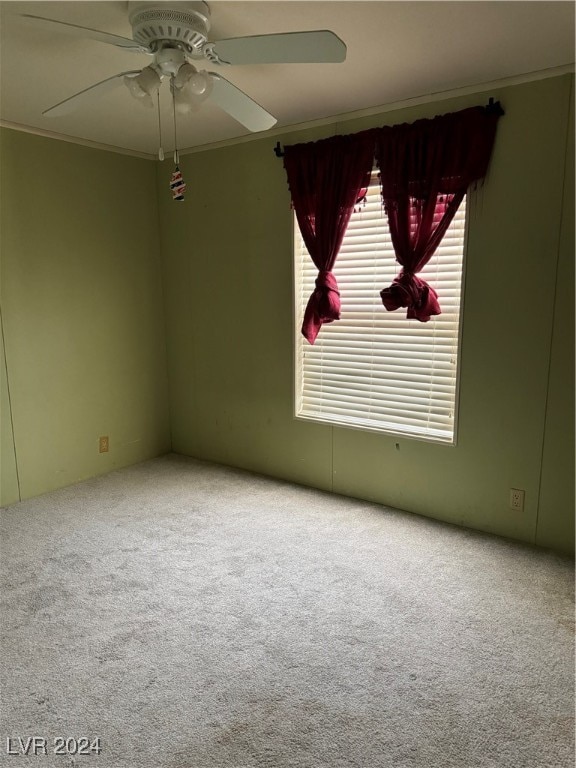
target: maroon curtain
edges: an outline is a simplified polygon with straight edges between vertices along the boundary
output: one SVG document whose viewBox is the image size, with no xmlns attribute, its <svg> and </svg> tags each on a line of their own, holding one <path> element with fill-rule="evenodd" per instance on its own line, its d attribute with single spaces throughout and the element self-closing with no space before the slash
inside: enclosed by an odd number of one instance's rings
<svg viewBox="0 0 576 768">
<path fill-rule="evenodd" d="M 393 247 L 402 270 L 390 286 L 381 291 L 381 298 L 387 311 L 407 307 L 407 317 L 425 322 L 441 312 L 436 291 L 416 274 L 426 265 L 441 241 L 470 184 L 484 177 L 490 158 L 500 111 L 488 108 L 474 107 L 462 111 L 412 123 L 380 128 L 376 133 L 376 161 L 380 170 L 383 205 L 387 214 Z"/>
<path fill-rule="evenodd" d="M 368 186 L 374 158 L 374 140 L 371 131 L 345 136 L 335 136 L 321 141 L 285 147 L 284 164 L 296 216 L 303 239 L 318 272 L 315 289 L 309 299 L 305 313 L 301 332 L 312 345 L 322 325 L 340 318 L 340 296 L 336 279 L 332 272 L 347 226 L 356 203 Z"/>
</svg>

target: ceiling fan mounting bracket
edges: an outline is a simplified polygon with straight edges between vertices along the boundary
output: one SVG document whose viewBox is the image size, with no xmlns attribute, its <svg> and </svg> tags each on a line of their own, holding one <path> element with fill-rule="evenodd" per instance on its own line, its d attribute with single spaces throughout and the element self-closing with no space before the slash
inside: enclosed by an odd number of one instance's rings
<svg viewBox="0 0 576 768">
<path fill-rule="evenodd" d="M 161 49 L 166 41 L 183 47 L 187 52 L 192 54 L 200 52 L 207 40 L 210 27 L 210 13 L 208 5 L 204 2 L 170 3 L 148 2 L 129 2 L 129 20 L 132 27 L 133 39 L 153 51 Z"/>
</svg>

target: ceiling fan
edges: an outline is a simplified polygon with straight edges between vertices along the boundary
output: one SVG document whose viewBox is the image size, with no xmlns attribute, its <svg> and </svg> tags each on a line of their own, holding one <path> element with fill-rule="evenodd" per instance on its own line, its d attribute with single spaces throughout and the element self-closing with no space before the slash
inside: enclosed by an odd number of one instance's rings
<svg viewBox="0 0 576 768">
<path fill-rule="evenodd" d="M 96 83 L 44 110 L 44 116 L 59 116 L 71 112 L 86 102 L 115 88 L 123 83 L 137 100 L 152 107 L 164 78 L 169 78 L 175 109 L 182 114 L 198 109 L 203 101 L 208 100 L 226 112 L 252 132 L 267 130 L 276 123 L 276 118 L 219 73 L 197 68 L 195 64 L 211 64 L 219 68 L 245 64 L 338 63 L 346 59 L 346 45 L 331 31 L 323 30 L 269 34 L 209 41 L 210 11 L 207 2 L 128 2 L 132 39 L 77 25 L 29 14 L 19 14 L 22 20 L 48 30 L 96 40 L 132 52 L 151 55 L 152 63 L 140 70 L 124 71 Z"/>
</svg>

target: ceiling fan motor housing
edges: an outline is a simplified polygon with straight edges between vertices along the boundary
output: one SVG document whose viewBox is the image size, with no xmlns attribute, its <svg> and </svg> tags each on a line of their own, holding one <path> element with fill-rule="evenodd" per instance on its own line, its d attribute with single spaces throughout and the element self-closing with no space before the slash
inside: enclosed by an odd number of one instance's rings
<svg viewBox="0 0 576 768">
<path fill-rule="evenodd" d="M 180 44 L 191 53 L 196 53 L 207 40 L 210 24 L 210 13 L 208 5 L 204 2 L 181 2 L 175 3 L 129 2 L 129 20 L 132 27 L 134 40 L 154 51 L 161 47 L 160 43 L 164 41 Z"/>
</svg>

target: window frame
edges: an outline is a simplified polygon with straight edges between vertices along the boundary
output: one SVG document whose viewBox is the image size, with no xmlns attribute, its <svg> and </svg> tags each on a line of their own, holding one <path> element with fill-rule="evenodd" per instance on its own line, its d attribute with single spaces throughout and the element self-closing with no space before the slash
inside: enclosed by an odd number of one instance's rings
<svg viewBox="0 0 576 768">
<path fill-rule="evenodd" d="M 295 214 L 292 210 L 292 304 L 293 326 L 293 363 L 292 412 L 295 420 L 336 428 L 350 429 L 378 434 L 395 440 L 408 439 L 431 444 L 454 447 L 458 444 L 461 384 L 463 323 L 466 288 L 467 258 L 470 224 L 476 194 L 475 190 L 469 189 L 463 201 L 466 207 L 464 218 L 464 228 L 462 240 L 462 250 L 460 292 L 458 312 L 458 330 L 456 344 L 456 366 L 454 378 L 454 400 L 452 438 L 443 438 L 435 435 L 415 434 L 411 432 L 367 424 L 339 422 L 329 416 L 319 417 L 298 413 L 299 401 L 299 378 L 303 369 L 303 365 L 300 360 L 302 345 L 306 343 L 301 334 L 302 316 L 297 316 L 297 297 L 298 283 L 297 270 L 299 262 L 297 255 L 297 243 L 302 240 Z M 369 187 L 379 189 L 378 171 L 374 168 Z M 382 312 L 388 314 L 401 314 L 405 318 L 406 308 L 390 313 L 382 305 Z M 401 268 L 392 251 L 391 255 L 398 272 Z M 338 259 L 336 260 L 335 273 L 337 278 Z M 442 305 L 442 295 L 438 297 Z"/>
</svg>

